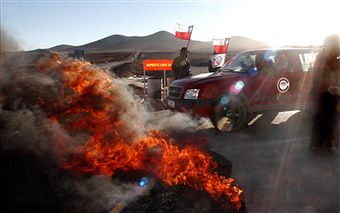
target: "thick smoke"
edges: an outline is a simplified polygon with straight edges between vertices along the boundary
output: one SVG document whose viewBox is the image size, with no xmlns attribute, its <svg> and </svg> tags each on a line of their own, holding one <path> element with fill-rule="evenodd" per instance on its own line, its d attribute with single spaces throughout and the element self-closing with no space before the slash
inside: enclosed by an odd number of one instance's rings
<svg viewBox="0 0 340 213">
<path fill-rule="evenodd" d="M 18 51 L 19 47 L 18 43 L 8 35 L 7 31 L 1 26 L 0 32 L 1 38 L 1 59 L 0 57 L 1 61 L 4 59 L 6 53 L 10 53 L 13 52 Z"/>
<path fill-rule="evenodd" d="M 1 77 L 0 110 L 1 166 L 4 174 L 1 182 L 4 201 L 8 211 L 34 211 L 79 212 L 102 212 L 120 205 L 125 205 L 139 195 L 148 193 L 149 188 L 141 188 L 135 183 L 126 183 L 103 176 L 85 176 L 66 171 L 61 166 L 68 157 L 74 153 L 73 147 L 86 142 L 89 136 L 87 133 L 71 133 L 65 129 L 62 123 L 51 121 L 41 107 L 40 99 L 47 103 L 53 103 L 61 96 L 62 76 L 52 70 L 48 72 L 39 72 L 36 65 L 50 56 L 25 53 L 8 54 L 8 51 L 17 50 L 18 44 L 12 39 L 2 29 L 1 36 Z M 114 80 L 119 89 L 117 105 L 117 113 L 123 121 L 129 125 L 130 131 L 135 133 L 135 137 L 142 136 L 145 130 L 151 128 L 163 130 L 169 133 L 182 131 L 189 132 L 197 127 L 199 123 L 188 116 L 181 114 L 164 114 L 156 119 L 139 104 L 129 88 L 122 81 Z"/>
<path fill-rule="evenodd" d="M 1 85 L 7 80 L 9 72 L 5 72 L 5 68 L 13 67 L 13 63 L 11 63 L 14 53 L 14 52 L 19 50 L 19 46 L 17 42 L 9 36 L 7 31 L 1 25 L 0 32 L 0 45 L 1 43 L 0 50 L 0 83 Z"/>
<path fill-rule="evenodd" d="M 56 153 L 56 147 L 53 146 L 53 141 L 64 140 L 76 143 L 85 140 L 79 136 L 70 137 L 58 123 L 51 124 L 40 110 L 21 109 L 16 111 L 10 111 L 4 110 L 0 117 L 1 127 L 0 135 L 1 139 L 3 178 L 1 184 L 4 184 L 4 199 L 9 211 L 26 210 L 30 211 L 36 209 L 50 211 L 51 206 L 57 212 L 102 212 L 114 207 L 119 204 L 131 201 L 137 196 L 147 192 L 148 189 L 138 187 L 136 183 L 130 184 L 114 181 L 111 178 L 102 176 L 92 176 L 88 177 L 77 175 L 67 173 L 60 168 L 60 155 Z M 45 194 L 48 194 L 46 199 L 44 199 Z"/>
<path fill-rule="evenodd" d="M 156 113 L 154 113 L 154 118 L 150 120 L 149 127 L 153 129 L 157 129 L 163 132 L 171 133 L 172 132 L 182 132 L 193 133 L 197 131 L 200 125 L 206 122 L 207 122 L 207 120 L 203 118 L 198 119 L 192 118 L 189 114 L 174 112 L 173 112 L 165 110 L 164 111 L 160 111 Z"/>
<path fill-rule="evenodd" d="M 41 99 L 51 103 L 60 96 L 61 76 L 54 73 L 45 73 L 37 71 L 35 64 L 47 56 L 27 54 L 23 55 L 17 53 L 9 54 L 8 51 L 17 49 L 16 43 L 7 34 L 1 32 L 1 74 L 0 115 L 1 161 L 2 175 L 1 188 L 4 206 L 6 212 L 16 211 L 81 212 L 103 212 L 120 204 L 130 202 L 137 196 L 147 192 L 149 188 L 141 188 L 135 183 L 124 183 L 101 176 L 93 176 L 89 177 L 75 174 L 66 171 L 60 167 L 70 153 L 67 153 L 72 147 L 86 142 L 88 134 L 70 134 L 59 122 L 50 122 L 37 100 Z M 119 104 L 122 119 L 132 121 L 131 126 L 137 134 L 141 134 L 139 124 L 134 120 L 135 116 L 128 111 L 143 113 L 141 108 L 137 110 L 137 105 L 132 101 L 132 96 L 127 88 L 123 88 Z M 20 57 L 20 63 L 17 59 L 16 56 Z"/>
<path fill-rule="evenodd" d="M 181 146 L 190 145 L 194 142 L 194 145 L 203 149 L 207 149 L 208 147 L 207 139 L 202 130 L 204 129 L 206 124 L 210 122 L 205 118 L 194 118 L 189 114 L 176 112 L 172 112 L 167 110 L 164 110 L 153 113 L 153 116 L 147 122 L 148 128 L 155 129 L 159 130 L 172 138 L 174 143 L 176 143 Z"/>
</svg>

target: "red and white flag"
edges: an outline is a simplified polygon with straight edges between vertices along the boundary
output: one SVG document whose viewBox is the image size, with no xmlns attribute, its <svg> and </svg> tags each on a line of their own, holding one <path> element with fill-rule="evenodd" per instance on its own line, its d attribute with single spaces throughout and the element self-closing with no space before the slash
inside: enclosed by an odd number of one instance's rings
<svg viewBox="0 0 340 213">
<path fill-rule="evenodd" d="M 210 61 L 213 68 L 222 67 L 225 63 L 226 57 L 226 53 L 222 53 L 220 54 L 214 54 L 210 57 Z"/>
<path fill-rule="evenodd" d="M 227 53 L 228 49 L 229 42 L 229 38 L 226 38 L 222 39 L 213 39 L 213 43 L 214 51 L 215 54 L 226 53 Z"/>
<path fill-rule="evenodd" d="M 193 29 L 193 25 L 187 27 L 179 24 L 178 22 L 177 24 L 177 28 L 175 33 L 175 37 L 183 40 L 190 40 Z"/>
</svg>

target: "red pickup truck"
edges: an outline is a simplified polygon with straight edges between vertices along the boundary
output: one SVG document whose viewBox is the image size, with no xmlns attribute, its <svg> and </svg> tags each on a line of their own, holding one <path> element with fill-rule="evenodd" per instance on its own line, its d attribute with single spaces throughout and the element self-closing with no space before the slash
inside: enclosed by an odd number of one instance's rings
<svg viewBox="0 0 340 213">
<path fill-rule="evenodd" d="M 246 51 L 239 53 L 227 62 L 220 70 L 213 73 L 206 73 L 178 80 L 172 82 L 169 88 L 169 94 L 165 101 L 166 106 L 171 109 L 183 112 L 189 112 L 196 116 L 206 117 L 210 118 L 213 124 L 218 130 L 227 132 L 238 130 L 247 125 L 250 120 L 251 115 L 257 112 L 270 111 L 274 110 L 277 111 L 303 109 L 311 105 L 312 98 L 310 92 L 313 80 L 312 66 L 318 52 L 314 49 L 306 48 L 282 48 L 280 49 L 266 49 Z"/>
</svg>

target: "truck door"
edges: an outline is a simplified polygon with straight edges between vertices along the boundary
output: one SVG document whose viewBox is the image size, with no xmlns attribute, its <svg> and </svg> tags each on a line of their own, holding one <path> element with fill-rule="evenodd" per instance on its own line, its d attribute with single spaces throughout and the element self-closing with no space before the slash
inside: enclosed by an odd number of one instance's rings
<svg viewBox="0 0 340 213">
<path fill-rule="evenodd" d="M 274 96 L 276 94 L 274 90 L 276 87 L 274 80 L 275 76 L 275 72 L 274 61 L 276 55 L 276 51 L 272 50 L 269 50 L 262 52 L 257 55 L 255 64 L 258 71 L 257 75 L 253 77 L 250 92 L 252 94 L 250 102 L 250 108 L 255 111 L 259 111 L 271 109 L 276 103 Z"/>
<path fill-rule="evenodd" d="M 302 107 L 308 107 L 313 99 L 310 94 L 313 94 L 311 92 L 313 75 L 312 68 L 316 55 L 309 50 L 288 49 L 286 50 L 280 50 L 276 51 L 270 50 L 264 52 L 256 56 L 256 66 L 258 71 L 257 75 L 252 78 L 252 84 L 248 94 L 252 94 L 249 100 L 249 108 L 254 111 L 269 110 L 288 110 L 299 109 Z"/>
<path fill-rule="evenodd" d="M 275 63 L 276 67 L 276 74 L 275 80 L 277 83 L 277 90 L 276 99 L 278 107 L 284 107 L 288 109 L 299 109 L 304 108 L 310 105 L 311 97 L 312 75 L 311 69 L 315 59 L 316 54 L 311 52 L 307 49 L 305 50 L 288 50 L 278 53 Z"/>
<path fill-rule="evenodd" d="M 273 97 L 274 103 L 278 108 L 285 107 L 292 107 L 292 110 L 296 104 L 298 93 L 299 95 L 300 83 L 300 79 L 302 78 L 302 74 L 300 63 L 297 57 L 297 50 L 287 50 L 285 51 L 278 51 L 278 52 L 275 58 L 275 72 L 273 82 L 275 83 L 275 87 L 273 87 Z"/>
</svg>

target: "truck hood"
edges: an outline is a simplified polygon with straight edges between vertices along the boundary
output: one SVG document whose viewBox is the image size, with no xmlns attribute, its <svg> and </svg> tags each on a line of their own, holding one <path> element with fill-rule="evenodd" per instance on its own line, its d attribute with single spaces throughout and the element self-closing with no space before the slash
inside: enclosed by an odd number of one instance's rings
<svg viewBox="0 0 340 213">
<path fill-rule="evenodd" d="M 245 73 L 225 72 L 216 72 L 212 73 L 205 73 L 189 77 L 173 81 L 171 85 L 176 86 L 187 87 L 189 86 L 190 87 L 198 84 L 210 82 L 225 79 L 229 79 L 231 80 L 235 78 L 239 78 L 239 77 L 248 75 L 249 74 Z"/>
</svg>

